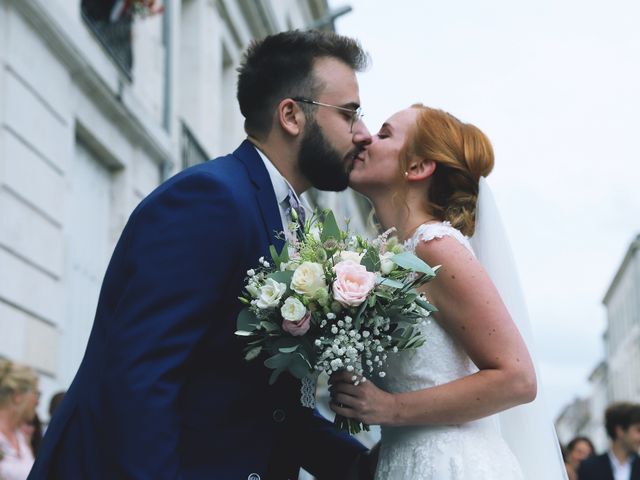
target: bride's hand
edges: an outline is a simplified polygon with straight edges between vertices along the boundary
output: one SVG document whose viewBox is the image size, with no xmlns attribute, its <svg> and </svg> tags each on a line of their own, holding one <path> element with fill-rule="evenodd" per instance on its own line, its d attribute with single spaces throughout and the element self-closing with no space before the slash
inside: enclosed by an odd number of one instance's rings
<svg viewBox="0 0 640 480">
<path fill-rule="evenodd" d="M 355 386 L 352 381 L 352 373 L 342 371 L 331 376 L 329 380 L 331 400 L 330 407 L 335 413 L 348 418 L 356 419 L 368 425 L 393 425 L 393 420 L 397 409 L 395 396 L 378 388 L 369 379 Z"/>
</svg>

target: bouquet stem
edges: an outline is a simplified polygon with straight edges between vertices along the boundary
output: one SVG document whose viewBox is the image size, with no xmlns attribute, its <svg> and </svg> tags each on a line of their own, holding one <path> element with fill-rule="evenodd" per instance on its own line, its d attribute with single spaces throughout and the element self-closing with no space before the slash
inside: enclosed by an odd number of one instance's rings
<svg viewBox="0 0 640 480">
<path fill-rule="evenodd" d="M 369 425 L 361 422 L 357 420 L 348 418 L 337 414 L 334 420 L 334 424 L 339 430 L 346 431 L 353 435 L 361 432 L 362 431 L 370 431 Z"/>
</svg>

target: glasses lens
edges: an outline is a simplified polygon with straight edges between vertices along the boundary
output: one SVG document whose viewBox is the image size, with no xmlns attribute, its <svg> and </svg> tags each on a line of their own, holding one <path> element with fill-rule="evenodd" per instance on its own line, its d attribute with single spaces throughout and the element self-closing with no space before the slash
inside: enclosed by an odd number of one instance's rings
<svg viewBox="0 0 640 480">
<path fill-rule="evenodd" d="M 352 134 L 354 125 L 361 119 L 363 115 L 362 114 L 361 108 L 359 108 L 353 112 L 351 119 L 350 131 Z"/>
</svg>

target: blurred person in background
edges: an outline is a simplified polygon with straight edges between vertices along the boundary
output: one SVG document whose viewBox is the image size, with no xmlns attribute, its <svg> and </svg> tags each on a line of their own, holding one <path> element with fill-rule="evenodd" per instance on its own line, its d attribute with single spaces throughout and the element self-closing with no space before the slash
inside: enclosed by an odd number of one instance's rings
<svg viewBox="0 0 640 480">
<path fill-rule="evenodd" d="M 50 419 L 52 418 L 55 412 L 62 401 L 66 392 L 64 391 L 59 391 L 52 396 L 50 400 L 49 407 L 48 411 Z"/>
<path fill-rule="evenodd" d="M 31 448 L 34 457 L 36 456 L 43 437 L 43 426 L 41 421 L 37 413 L 36 413 L 31 420 L 29 420 L 22 424 L 21 428 Z"/>
<path fill-rule="evenodd" d="M 34 457 L 31 447 L 22 427 L 27 422 L 32 421 L 35 416 L 39 397 L 38 386 L 38 378 L 36 372 L 30 367 L 4 359 L 0 359 L 0 457 L 0 480 L 23 480 L 27 478 L 30 469 L 34 461 Z"/>
<path fill-rule="evenodd" d="M 565 459 L 565 464 L 569 480 L 577 480 L 577 474 L 580 463 L 587 458 L 592 457 L 595 453 L 595 449 L 590 439 L 584 436 L 578 436 L 569 441 L 566 447 L 564 455 Z"/>
<path fill-rule="evenodd" d="M 578 480 L 640 480 L 640 459 L 637 454 L 640 447 L 640 404 L 624 402 L 610 404 L 605 413 L 605 425 L 607 433 L 611 440 L 610 450 L 601 455 L 590 457 L 581 462 L 578 471 Z"/>
<path fill-rule="evenodd" d="M 55 412 L 62 401 L 66 392 L 64 391 L 57 391 L 50 399 L 48 411 L 49 415 L 49 419 L 42 427 L 42 436 L 46 433 L 48 426 Z"/>
</svg>

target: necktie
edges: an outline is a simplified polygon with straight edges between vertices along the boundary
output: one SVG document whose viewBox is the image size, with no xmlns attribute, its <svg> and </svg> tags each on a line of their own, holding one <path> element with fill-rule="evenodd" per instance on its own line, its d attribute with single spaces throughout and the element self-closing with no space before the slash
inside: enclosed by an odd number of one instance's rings
<svg viewBox="0 0 640 480">
<path fill-rule="evenodd" d="M 291 190 L 289 192 L 287 199 L 290 207 L 290 211 L 289 213 L 292 219 L 293 220 L 298 222 L 302 226 L 304 225 L 306 218 L 306 214 L 304 208 L 299 203 L 295 195 Z M 294 217 L 293 212 L 295 212 L 297 218 Z"/>
</svg>

